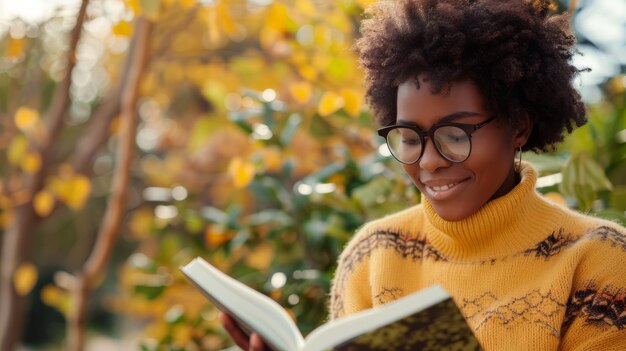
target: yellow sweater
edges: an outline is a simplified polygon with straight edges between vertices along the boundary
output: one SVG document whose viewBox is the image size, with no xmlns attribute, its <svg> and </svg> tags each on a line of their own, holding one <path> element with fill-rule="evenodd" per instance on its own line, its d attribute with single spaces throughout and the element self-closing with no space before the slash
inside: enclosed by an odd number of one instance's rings
<svg viewBox="0 0 626 351">
<path fill-rule="evenodd" d="M 440 284 L 450 292 L 485 350 L 533 350 L 626 350 L 626 229 L 612 222 L 577 213 L 543 198 L 535 190 L 537 173 L 530 165 L 524 164 L 521 171 L 522 180 L 509 194 L 490 202 L 469 218 L 452 223 L 439 217 L 425 198 L 421 204 L 367 224 L 357 233 L 341 255 L 331 294 L 331 319 L 380 305 L 436 283 Z"/>
</svg>

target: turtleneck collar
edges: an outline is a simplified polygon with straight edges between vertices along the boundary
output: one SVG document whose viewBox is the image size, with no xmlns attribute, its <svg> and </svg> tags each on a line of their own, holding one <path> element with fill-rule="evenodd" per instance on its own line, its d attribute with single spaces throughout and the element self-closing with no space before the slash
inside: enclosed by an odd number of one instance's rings
<svg viewBox="0 0 626 351">
<path fill-rule="evenodd" d="M 541 198 L 535 189 L 537 174 L 536 170 L 528 163 L 523 162 L 520 170 L 521 180 L 511 191 L 503 196 L 490 201 L 475 213 L 467 218 L 457 221 L 446 221 L 437 214 L 428 200 L 422 196 L 422 201 L 426 219 L 426 230 L 429 241 L 443 254 L 449 258 L 473 260 L 500 257 L 530 248 L 550 235 L 554 227 L 554 223 L 558 223 L 559 219 L 553 217 L 561 211 L 554 211 L 554 205 Z"/>
</svg>

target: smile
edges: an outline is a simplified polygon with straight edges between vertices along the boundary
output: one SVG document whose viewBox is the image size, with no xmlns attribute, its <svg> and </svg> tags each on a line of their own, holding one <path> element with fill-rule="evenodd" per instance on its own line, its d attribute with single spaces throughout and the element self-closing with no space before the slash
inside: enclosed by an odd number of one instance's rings
<svg viewBox="0 0 626 351">
<path fill-rule="evenodd" d="M 450 188 L 454 187 L 454 186 L 459 183 L 452 183 L 454 184 L 450 184 L 441 186 L 435 186 L 431 187 L 431 189 L 438 192 L 443 191 L 449 190 Z"/>
<path fill-rule="evenodd" d="M 458 193 L 462 191 L 463 185 L 467 179 L 463 179 L 463 180 L 451 182 L 447 184 L 429 185 L 425 184 L 424 191 L 431 200 L 435 200 L 439 201 L 449 199 L 455 197 Z"/>
</svg>

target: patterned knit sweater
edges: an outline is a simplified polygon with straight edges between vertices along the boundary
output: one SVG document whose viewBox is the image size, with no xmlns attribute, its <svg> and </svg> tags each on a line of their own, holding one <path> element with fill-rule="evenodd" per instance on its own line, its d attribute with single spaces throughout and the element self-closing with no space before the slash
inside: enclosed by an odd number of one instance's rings
<svg viewBox="0 0 626 351">
<path fill-rule="evenodd" d="M 331 294 L 331 319 L 386 303 L 433 284 L 440 284 L 450 292 L 485 350 L 626 350 L 626 230 L 612 222 L 577 213 L 541 197 L 535 190 L 537 172 L 528 164 L 524 164 L 521 171 L 522 180 L 511 192 L 488 203 L 467 219 L 454 222 L 446 221 L 439 217 L 426 198 L 421 204 L 367 224 L 357 233 L 341 255 Z"/>
</svg>

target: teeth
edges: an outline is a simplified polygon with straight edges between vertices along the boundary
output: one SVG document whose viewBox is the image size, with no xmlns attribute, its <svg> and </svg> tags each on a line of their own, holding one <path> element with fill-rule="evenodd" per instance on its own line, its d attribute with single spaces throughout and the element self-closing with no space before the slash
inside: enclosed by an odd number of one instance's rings
<svg viewBox="0 0 626 351">
<path fill-rule="evenodd" d="M 449 185 L 437 186 L 433 186 L 432 189 L 438 192 L 443 191 L 449 190 L 451 188 L 456 184 L 447 184 Z"/>
</svg>

